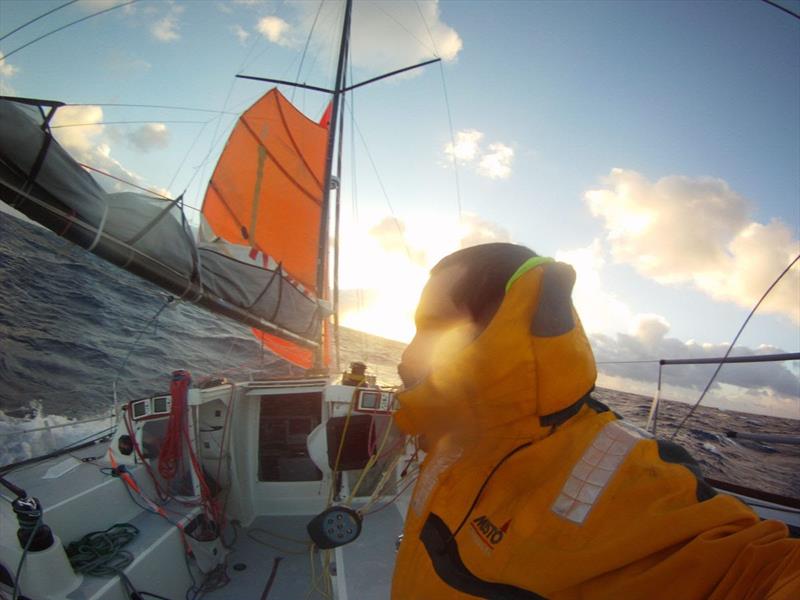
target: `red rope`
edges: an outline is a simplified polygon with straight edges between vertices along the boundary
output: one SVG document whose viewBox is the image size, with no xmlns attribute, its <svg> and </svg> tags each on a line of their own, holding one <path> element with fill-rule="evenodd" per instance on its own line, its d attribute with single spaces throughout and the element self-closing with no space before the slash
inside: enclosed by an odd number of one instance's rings
<svg viewBox="0 0 800 600">
<path fill-rule="evenodd" d="M 182 458 L 183 448 L 183 435 L 187 421 L 185 412 L 187 393 L 191 380 L 188 371 L 175 371 L 173 375 L 170 390 L 172 400 L 171 405 L 171 411 L 163 444 L 160 451 L 158 468 L 159 472 L 164 479 L 173 479 L 177 473 L 179 464 Z"/>
<path fill-rule="evenodd" d="M 187 409 L 188 405 L 187 396 L 191 381 L 191 377 L 188 371 L 180 370 L 173 372 L 170 390 L 172 401 L 170 416 L 163 444 L 159 456 L 159 473 L 166 479 L 172 479 L 176 475 L 183 456 L 184 443 L 188 450 L 192 467 L 197 477 L 201 493 L 201 500 L 207 516 L 220 526 L 222 516 L 206 481 L 202 467 L 197 457 L 189 434 Z"/>
<path fill-rule="evenodd" d="M 83 163 L 78 162 L 79 165 L 84 168 L 98 173 L 117 181 L 138 189 L 165 200 L 172 200 L 171 198 L 152 190 L 115 176 L 107 172 Z"/>
</svg>

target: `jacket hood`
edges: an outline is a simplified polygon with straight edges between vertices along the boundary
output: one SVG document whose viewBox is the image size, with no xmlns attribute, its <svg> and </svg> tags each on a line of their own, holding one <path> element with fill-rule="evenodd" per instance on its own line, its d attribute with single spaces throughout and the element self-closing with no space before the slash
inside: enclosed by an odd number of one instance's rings
<svg viewBox="0 0 800 600">
<path fill-rule="evenodd" d="M 451 360 L 435 370 L 417 386 L 398 395 L 400 408 L 395 415 L 396 424 L 407 434 L 424 434 L 436 437 L 445 432 L 458 431 L 469 434 L 502 427 L 502 435 L 508 435 L 511 427 L 515 434 L 537 439 L 547 434 L 553 422 L 562 422 L 557 417 L 566 413 L 567 419 L 594 386 L 596 369 L 593 353 L 571 300 L 576 273 L 569 264 L 538 260 L 533 268 L 523 266 L 510 281 L 502 304 L 487 328 L 470 344 L 454 354 Z"/>
</svg>

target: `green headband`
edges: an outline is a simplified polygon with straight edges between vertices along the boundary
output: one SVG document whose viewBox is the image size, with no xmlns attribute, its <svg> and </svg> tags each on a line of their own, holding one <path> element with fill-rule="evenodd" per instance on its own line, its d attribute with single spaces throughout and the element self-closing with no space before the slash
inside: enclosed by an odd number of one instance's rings
<svg viewBox="0 0 800 600">
<path fill-rule="evenodd" d="M 514 282 L 515 282 L 527 272 L 543 264 L 554 262 L 554 258 L 539 256 L 535 256 L 525 261 L 514 273 L 508 281 L 505 287 L 505 291 L 507 294 Z"/>
</svg>

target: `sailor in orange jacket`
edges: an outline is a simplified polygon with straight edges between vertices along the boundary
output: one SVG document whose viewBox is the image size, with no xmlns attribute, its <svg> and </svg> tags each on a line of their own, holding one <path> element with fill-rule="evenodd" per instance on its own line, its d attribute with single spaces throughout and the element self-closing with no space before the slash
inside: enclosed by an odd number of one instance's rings
<svg viewBox="0 0 800 600">
<path fill-rule="evenodd" d="M 399 371 L 408 389 L 400 395 L 396 423 L 407 433 L 424 437 L 428 449 L 410 505 L 394 573 L 393 600 L 506 599 L 678 599 L 800 599 L 800 540 L 789 539 L 784 523 L 762 520 L 738 499 L 716 492 L 703 481 L 691 456 L 678 445 L 656 439 L 622 420 L 590 396 L 597 374 L 592 352 L 570 298 L 575 276 L 571 266 L 533 255 L 529 249 L 508 244 L 492 244 L 459 251 L 435 266 L 417 311 L 417 335 L 405 352 Z M 490 288 L 499 286 L 500 291 L 493 300 Z"/>
</svg>

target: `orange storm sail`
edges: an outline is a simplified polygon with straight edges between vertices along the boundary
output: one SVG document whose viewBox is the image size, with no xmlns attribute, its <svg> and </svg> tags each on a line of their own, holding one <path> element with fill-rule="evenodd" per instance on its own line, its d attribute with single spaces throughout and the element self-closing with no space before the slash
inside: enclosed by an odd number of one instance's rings
<svg viewBox="0 0 800 600">
<path fill-rule="evenodd" d="M 202 211 L 205 223 L 217 237 L 234 246 L 247 248 L 246 256 L 255 265 L 280 274 L 279 283 L 315 301 L 326 296 L 326 290 L 317 290 L 317 275 L 320 247 L 320 229 L 323 207 L 328 126 L 309 119 L 292 105 L 276 88 L 266 94 L 241 115 L 228 140 L 207 188 Z M 311 367 L 313 354 L 310 350 L 278 336 L 253 329 L 262 344 L 285 359 L 304 367 Z M 267 281 L 263 298 L 274 297 L 276 316 L 282 311 L 289 318 L 295 313 L 293 306 L 284 306 L 289 297 Z M 320 313 L 316 311 L 314 322 L 304 333 L 290 327 L 297 333 L 318 338 Z"/>
<path fill-rule="evenodd" d="M 229 242 L 247 246 L 273 259 L 308 291 L 317 297 L 321 295 L 316 286 L 328 129 L 309 119 L 293 106 L 277 89 L 273 89 L 243 113 L 230 136 L 208 186 L 202 211 L 207 223 L 216 235 Z"/>
</svg>

